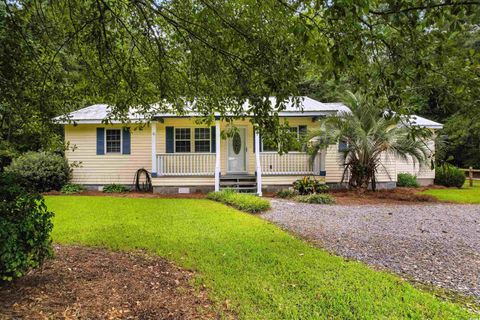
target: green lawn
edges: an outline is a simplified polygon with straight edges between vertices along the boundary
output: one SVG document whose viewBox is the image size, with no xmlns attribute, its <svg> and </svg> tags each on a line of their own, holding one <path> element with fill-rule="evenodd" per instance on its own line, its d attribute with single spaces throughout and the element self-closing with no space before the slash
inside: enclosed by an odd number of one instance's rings
<svg viewBox="0 0 480 320">
<path fill-rule="evenodd" d="M 438 189 L 429 189 L 421 193 L 425 194 L 432 195 L 440 200 L 445 201 L 461 203 L 480 204 L 480 181 L 474 181 L 473 187 L 469 187 L 469 183 L 470 182 L 466 181 L 463 188 L 459 189 L 458 188 Z"/>
<path fill-rule="evenodd" d="M 189 199 L 150 199 L 74 196 L 48 196 L 47 201 L 48 207 L 56 213 L 53 237 L 55 242 L 107 247 L 116 250 L 129 250 L 141 248 L 169 259 L 181 266 L 197 271 L 198 275 L 197 282 L 207 286 L 214 301 L 221 303 L 228 299 L 235 312 L 243 319 L 307 319 L 336 318 L 340 319 L 369 318 L 435 318 L 439 319 L 468 318 L 468 314 L 456 305 L 438 300 L 432 294 L 420 291 L 397 277 L 387 273 L 375 271 L 360 263 L 347 261 L 339 257 L 333 256 L 306 243 L 255 216 L 243 213 L 221 204 L 207 200 Z"/>
</svg>

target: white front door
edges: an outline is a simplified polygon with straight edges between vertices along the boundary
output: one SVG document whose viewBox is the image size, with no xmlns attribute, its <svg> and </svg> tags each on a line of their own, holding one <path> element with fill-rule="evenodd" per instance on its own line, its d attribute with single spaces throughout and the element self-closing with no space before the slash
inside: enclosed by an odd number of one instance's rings
<svg viewBox="0 0 480 320">
<path fill-rule="evenodd" d="M 227 169 L 228 173 L 246 173 L 246 128 L 239 127 L 238 130 L 232 137 L 228 138 Z"/>
</svg>

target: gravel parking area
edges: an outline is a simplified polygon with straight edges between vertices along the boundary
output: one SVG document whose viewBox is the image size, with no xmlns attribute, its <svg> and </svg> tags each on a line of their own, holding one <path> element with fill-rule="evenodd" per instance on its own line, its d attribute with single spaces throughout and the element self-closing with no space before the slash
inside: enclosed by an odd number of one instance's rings
<svg viewBox="0 0 480 320">
<path fill-rule="evenodd" d="M 345 257 L 362 261 L 368 264 L 388 269 L 408 279 L 449 289 L 472 296 L 480 303 L 480 205 L 431 204 L 387 205 L 324 205 L 304 204 L 283 200 L 273 199 L 272 210 L 262 215 L 262 217 L 282 227 L 309 239 L 330 251 Z"/>
</svg>

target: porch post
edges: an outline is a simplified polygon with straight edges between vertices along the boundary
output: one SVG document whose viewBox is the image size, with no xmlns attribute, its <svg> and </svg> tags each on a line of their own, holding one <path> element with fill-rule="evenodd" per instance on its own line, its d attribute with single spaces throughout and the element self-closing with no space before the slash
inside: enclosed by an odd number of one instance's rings
<svg viewBox="0 0 480 320">
<path fill-rule="evenodd" d="M 152 178 L 157 176 L 157 172 L 156 145 L 156 136 L 157 136 L 156 132 L 157 122 L 153 120 L 150 124 L 151 128 L 151 163 L 152 161 L 151 168 L 151 174 Z"/>
<path fill-rule="evenodd" d="M 216 119 L 215 124 L 215 139 L 216 143 L 215 145 L 216 149 L 215 166 L 215 191 L 219 191 L 220 189 L 220 177 L 221 163 L 220 146 L 221 142 L 220 137 L 220 121 Z"/>
<path fill-rule="evenodd" d="M 321 150 L 320 157 L 320 170 L 321 172 L 325 172 L 326 157 L 327 149 L 328 148 L 325 148 Z"/>
<path fill-rule="evenodd" d="M 257 131 L 255 131 L 255 148 L 256 166 L 257 186 L 257 192 L 258 196 L 262 196 L 262 173 L 261 169 L 260 152 L 260 140 L 259 135 Z"/>
<path fill-rule="evenodd" d="M 326 162 L 327 148 L 325 148 L 320 151 L 320 155 L 317 156 L 317 158 L 319 157 L 320 158 L 319 169 L 319 175 L 325 179 L 324 183 L 325 182 L 326 184 Z"/>
</svg>

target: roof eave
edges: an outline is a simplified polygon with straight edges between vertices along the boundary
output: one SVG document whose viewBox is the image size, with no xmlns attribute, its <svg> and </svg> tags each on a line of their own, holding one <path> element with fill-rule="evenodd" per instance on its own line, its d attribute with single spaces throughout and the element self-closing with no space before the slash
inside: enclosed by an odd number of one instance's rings
<svg viewBox="0 0 480 320">
<path fill-rule="evenodd" d="M 55 121 L 55 123 L 66 125 L 69 124 L 75 125 L 76 124 L 107 124 L 103 121 L 106 119 L 71 119 L 69 120 L 65 120 Z M 128 119 L 128 122 L 116 120 L 110 120 L 109 119 L 108 124 L 115 124 L 136 123 L 141 123 L 145 122 L 144 119 Z"/>
</svg>

